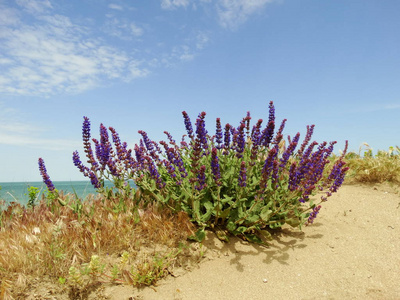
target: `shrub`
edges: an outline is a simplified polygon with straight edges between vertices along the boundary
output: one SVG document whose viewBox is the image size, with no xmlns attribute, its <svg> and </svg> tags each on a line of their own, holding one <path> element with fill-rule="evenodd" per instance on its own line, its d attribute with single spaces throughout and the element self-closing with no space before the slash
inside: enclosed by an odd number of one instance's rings
<svg viewBox="0 0 400 300">
<path fill-rule="evenodd" d="M 217 117 L 215 135 L 209 135 L 205 125 L 205 112 L 199 113 L 194 129 L 187 113 L 182 112 L 187 133 L 178 144 L 168 132 L 164 132 L 168 141 L 153 142 L 143 130 L 138 131 L 142 138 L 133 150 L 128 148 L 126 143 L 121 143 L 115 128 L 100 125 L 100 139 L 91 139 L 89 118 L 84 117 L 83 128 L 83 144 L 89 167 L 83 164 L 77 151 L 73 153 L 73 162 L 83 174 L 90 179 L 95 188 L 102 192 L 104 180 L 112 180 L 117 191 L 130 191 L 129 180 L 133 180 L 141 197 L 134 198 L 146 202 L 155 202 L 176 212 L 185 211 L 199 228 L 193 238 L 201 242 L 205 236 L 205 227 L 215 230 L 221 239 L 227 239 L 227 233 L 241 236 L 250 241 L 262 242 L 260 236 L 271 237 L 267 229 L 281 228 L 285 223 L 294 227 L 311 224 L 322 206 L 318 205 L 336 192 L 343 182 L 347 168 L 343 160 L 347 147 L 342 155 L 334 161 L 330 170 L 326 170 L 335 142 L 310 143 L 315 125 L 307 126 L 307 134 L 296 152 L 300 137 L 298 132 L 293 138 L 287 137 L 287 148 L 282 134 L 287 119 L 284 119 L 275 134 L 275 111 L 273 102 L 270 102 L 268 122 L 263 129 L 261 118 L 254 126 L 250 127 L 250 112 L 241 120 L 238 127 L 227 124 L 222 128 L 221 120 Z M 323 192 L 318 204 L 309 198 L 318 191 Z M 109 135 L 111 131 L 112 143 Z"/>
</svg>

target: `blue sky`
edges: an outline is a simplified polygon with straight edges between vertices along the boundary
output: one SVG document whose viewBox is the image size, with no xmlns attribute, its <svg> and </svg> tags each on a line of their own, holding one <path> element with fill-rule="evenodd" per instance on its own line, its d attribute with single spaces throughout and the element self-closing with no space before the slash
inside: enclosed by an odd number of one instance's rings
<svg viewBox="0 0 400 300">
<path fill-rule="evenodd" d="M 345 140 L 349 139 L 350 149 L 357 152 L 362 143 L 366 142 L 376 150 L 399 144 L 400 130 L 400 1 L 396 0 L 199 0 L 110 1 L 102 0 L 0 0 L 0 182 L 41 181 L 36 161 L 41 156 L 53 181 L 85 179 L 72 164 L 72 152 L 77 149 L 82 155 L 81 130 L 83 115 L 91 119 L 93 137 L 98 137 L 99 123 L 116 128 L 122 138 L 132 148 L 139 138 L 138 130 L 145 130 L 154 141 L 165 139 L 163 131 L 168 130 L 178 141 L 185 130 L 181 113 L 185 109 L 194 121 L 201 111 L 205 111 L 208 132 L 214 132 L 215 118 L 220 117 L 223 123 L 237 125 L 247 111 L 251 112 L 253 124 L 260 118 L 267 120 L 269 100 L 275 103 L 277 120 L 288 119 L 284 134 L 294 136 L 298 131 L 304 136 L 306 125 L 316 124 L 314 139 L 319 142 L 337 140 L 336 153 L 343 149 Z"/>
</svg>

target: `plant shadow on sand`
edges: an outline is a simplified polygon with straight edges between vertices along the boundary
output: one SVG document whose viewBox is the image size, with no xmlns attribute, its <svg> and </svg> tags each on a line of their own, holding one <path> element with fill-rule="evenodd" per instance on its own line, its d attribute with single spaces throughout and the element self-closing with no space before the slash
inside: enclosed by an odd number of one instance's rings
<svg viewBox="0 0 400 300">
<path fill-rule="evenodd" d="M 224 256 L 229 258 L 231 265 L 235 266 L 239 272 L 243 272 L 244 267 L 241 261 L 244 256 L 259 256 L 264 257 L 262 261 L 267 264 L 277 261 L 281 264 L 286 265 L 290 255 L 289 252 L 298 249 L 302 249 L 308 247 L 304 240 L 307 239 L 318 239 L 322 237 L 322 234 L 314 234 L 306 236 L 305 232 L 289 228 L 282 228 L 271 232 L 273 240 L 269 241 L 266 241 L 266 245 L 250 243 L 237 237 L 232 237 L 229 242 L 221 242 L 214 233 L 208 232 L 205 240 L 203 243 L 207 250 L 204 258 L 213 259 Z"/>
</svg>

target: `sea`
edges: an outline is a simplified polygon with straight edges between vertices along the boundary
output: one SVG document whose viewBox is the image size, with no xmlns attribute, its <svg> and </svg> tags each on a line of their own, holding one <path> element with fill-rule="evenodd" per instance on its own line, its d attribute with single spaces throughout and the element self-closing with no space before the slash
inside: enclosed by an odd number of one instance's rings
<svg viewBox="0 0 400 300">
<path fill-rule="evenodd" d="M 18 202 L 24 205 L 28 204 L 29 196 L 28 188 L 32 186 L 33 187 L 37 187 L 39 190 L 38 199 L 41 199 L 42 194 L 47 192 L 47 188 L 43 182 L 0 182 L 0 199 L 5 200 L 6 204 L 12 202 Z M 58 191 L 62 191 L 66 194 L 69 193 L 74 194 L 76 193 L 80 199 L 86 199 L 89 194 L 98 194 L 94 188 L 89 181 L 54 181 L 53 183 Z M 110 187 L 114 186 L 112 182 L 106 181 L 105 184 L 106 187 Z"/>
</svg>

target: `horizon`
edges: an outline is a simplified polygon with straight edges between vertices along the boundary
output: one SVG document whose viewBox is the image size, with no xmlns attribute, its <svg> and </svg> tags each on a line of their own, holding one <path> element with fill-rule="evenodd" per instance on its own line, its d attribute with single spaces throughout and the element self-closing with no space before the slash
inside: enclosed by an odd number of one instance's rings
<svg viewBox="0 0 400 300">
<path fill-rule="evenodd" d="M 345 140 L 349 141 L 349 151 L 358 153 L 364 142 L 368 143 L 375 153 L 400 144 L 400 84 L 400 58 L 398 54 L 400 47 L 400 2 L 395 0 L 382 1 L 370 0 L 359 1 L 275 0 L 165 0 L 140 2 L 72 0 L 64 3 L 53 0 L 5 0 L 0 3 L 0 167 L 0 182 L 42 182 L 38 167 L 38 157 L 43 158 L 51 181 L 88 181 L 72 163 L 72 152 L 78 150 L 83 161 L 84 155 L 81 136 L 83 116 L 90 117 L 92 137 L 97 138 L 100 124 L 114 127 L 130 149 L 140 140 L 139 130 L 145 130 L 153 141 L 165 140 L 164 131 L 168 131 L 178 141 L 185 132 L 181 111 L 187 111 L 193 123 L 200 112 L 206 111 L 206 128 L 212 134 L 215 130 L 215 119 L 220 116 L 222 125 L 229 123 L 236 127 L 249 110 L 253 126 L 259 119 L 268 120 L 268 101 L 274 101 L 277 127 L 286 118 L 285 137 L 301 133 L 300 141 L 304 138 L 307 125 L 315 124 L 313 139 L 319 142 L 337 141 L 333 153 L 338 154 L 344 148 Z"/>
</svg>

